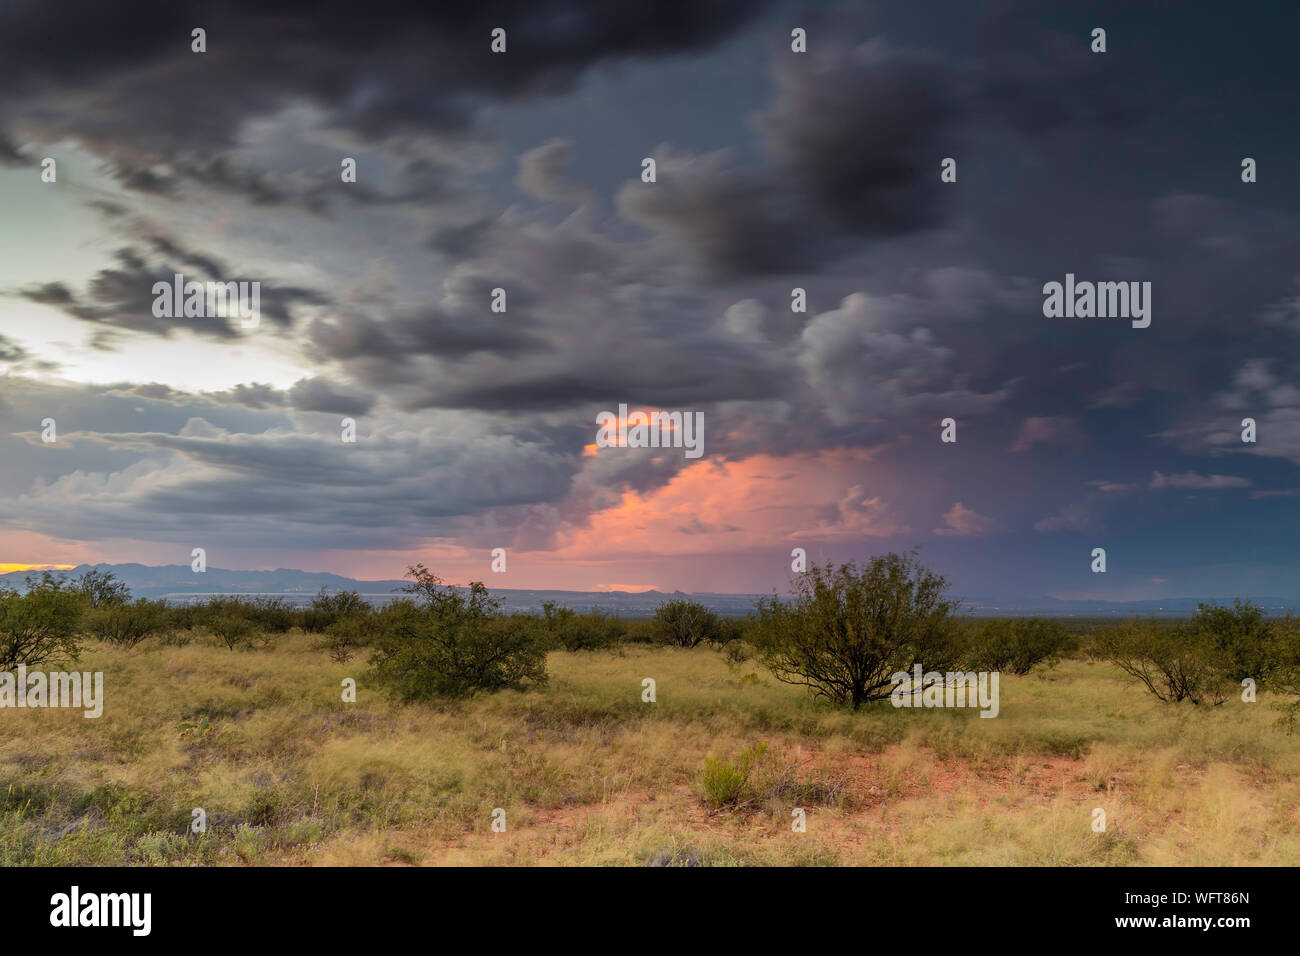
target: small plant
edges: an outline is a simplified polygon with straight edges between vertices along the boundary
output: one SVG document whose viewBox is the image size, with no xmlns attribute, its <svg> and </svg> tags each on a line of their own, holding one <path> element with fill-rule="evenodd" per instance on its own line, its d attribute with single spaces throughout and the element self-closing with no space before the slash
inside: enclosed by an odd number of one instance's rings
<svg viewBox="0 0 1300 956">
<path fill-rule="evenodd" d="M 336 663 L 345 663 L 351 660 L 358 649 L 370 641 L 375 624 L 369 615 L 355 613 L 336 620 L 325 628 L 325 648 L 329 653 L 330 659 Z"/>
<path fill-rule="evenodd" d="M 739 666 L 750 660 L 753 656 L 753 648 L 741 639 L 727 644 L 724 651 L 724 655 L 728 663 L 733 666 Z"/>
<path fill-rule="evenodd" d="M 715 806 L 738 808 L 749 804 L 759 797 L 751 779 L 754 768 L 766 751 L 766 743 L 758 742 L 753 746 L 742 751 L 735 764 L 716 757 L 710 757 L 706 759 L 703 775 L 703 786 L 706 799 Z"/>
<path fill-rule="evenodd" d="M 197 721 L 185 721 L 179 724 L 179 733 L 182 738 L 197 739 L 207 737 L 211 731 L 211 726 L 208 716 L 203 716 Z"/>
</svg>

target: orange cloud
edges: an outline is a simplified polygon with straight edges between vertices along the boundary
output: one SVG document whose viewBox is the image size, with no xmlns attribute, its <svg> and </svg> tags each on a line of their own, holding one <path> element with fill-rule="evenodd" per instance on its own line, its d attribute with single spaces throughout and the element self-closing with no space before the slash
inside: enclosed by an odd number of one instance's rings
<svg viewBox="0 0 1300 956">
<path fill-rule="evenodd" d="M 616 506 L 594 513 L 586 527 L 570 531 L 559 549 L 549 555 L 554 559 L 599 560 L 617 556 L 728 553 L 814 541 L 895 535 L 908 530 L 881 494 L 869 490 L 871 451 L 841 450 L 785 459 L 762 455 L 740 461 L 703 461 L 687 466 L 663 486 L 646 493 L 625 492 Z"/>
</svg>

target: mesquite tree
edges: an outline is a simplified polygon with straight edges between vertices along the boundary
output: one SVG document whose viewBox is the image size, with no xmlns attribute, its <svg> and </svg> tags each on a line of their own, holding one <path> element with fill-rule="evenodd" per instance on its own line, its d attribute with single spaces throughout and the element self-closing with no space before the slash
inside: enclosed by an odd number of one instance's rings
<svg viewBox="0 0 1300 956">
<path fill-rule="evenodd" d="M 914 552 L 873 557 L 862 569 L 851 562 L 838 568 L 814 565 L 794 579 L 794 597 L 787 602 L 774 597 L 760 600 L 755 638 L 760 657 L 780 681 L 809 687 L 815 695 L 859 708 L 863 703 L 890 697 L 892 675 L 921 663 L 926 670 L 945 670 L 956 664 L 960 653 L 953 614 L 958 602 L 946 599 L 947 581 L 916 562 Z"/>
</svg>

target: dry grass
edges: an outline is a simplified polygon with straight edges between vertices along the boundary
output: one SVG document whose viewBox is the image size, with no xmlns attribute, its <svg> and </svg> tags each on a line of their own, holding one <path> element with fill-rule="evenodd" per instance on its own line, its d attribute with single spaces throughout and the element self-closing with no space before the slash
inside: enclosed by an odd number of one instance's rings
<svg viewBox="0 0 1300 956">
<path fill-rule="evenodd" d="M 393 705 L 367 688 L 364 663 L 333 664 L 307 635 L 292 635 L 273 648 L 240 653 L 201 644 L 178 648 L 146 644 L 128 653 L 94 645 L 80 668 L 105 671 L 107 703 L 98 721 L 68 711 L 0 711 L 0 863 L 11 864 L 900 864 L 904 865 L 1291 864 L 1300 856 L 1300 741 L 1280 730 L 1268 700 L 1208 709 L 1160 704 L 1104 664 L 1069 660 L 1047 675 L 1002 678 L 1000 717 L 981 720 L 974 711 L 893 710 L 886 702 L 855 714 L 812 701 L 748 664 L 732 668 L 716 651 L 632 647 L 608 652 L 551 654 L 549 688 L 439 705 Z M 760 740 L 767 745 L 742 808 L 717 809 L 703 792 L 702 768 L 710 755 L 730 761 Z M 193 807 L 208 813 L 209 831 L 200 837 L 187 831 Z M 358 679 L 358 703 L 342 703 L 340 681 Z M 657 703 L 640 701 L 644 676 L 657 681 Z M 791 810 L 807 810 L 807 832 L 791 832 Z M 505 809 L 507 832 L 492 832 L 492 810 Z M 1106 833 L 1091 829 L 1095 807 L 1106 811 Z"/>
</svg>

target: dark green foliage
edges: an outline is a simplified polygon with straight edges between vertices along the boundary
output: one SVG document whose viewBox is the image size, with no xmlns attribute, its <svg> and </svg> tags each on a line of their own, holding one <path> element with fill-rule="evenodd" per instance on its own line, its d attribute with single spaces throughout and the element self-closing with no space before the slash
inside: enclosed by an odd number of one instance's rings
<svg viewBox="0 0 1300 956">
<path fill-rule="evenodd" d="M 1190 701 L 1194 704 L 1222 704 L 1231 688 L 1218 671 L 1207 643 L 1199 639 L 1195 629 L 1185 622 L 1169 627 L 1134 618 L 1097 635 L 1092 650 L 1093 656 L 1107 660 L 1138 681 L 1160 700 L 1168 702 Z"/>
<path fill-rule="evenodd" d="M 655 625 L 653 621 L 647 618 L 636 619 L 631 618 L 622 620 L 623 633 L 622 637 L 623 643 L 650 644 L 655 642 Z"/>
<path fill-rule="evenodd" d="M 726 643 L 725 637 L 735 637 L 734 631 L 725 629 L 719 616 L 698 602 L 681 599 L 662 602 L 657 608 L 652 619 L 655 638 L 660 642 L 689 649 L 705 642 L 720 645 Z"/>
<path fill-rule="evenodd" d="M 559 606 L 555 601 L 543 602 L 543 613 L 539 622 L 549 646 L 571 651 L 604 649 L 616 645 L 623 638 L 625 631 L 624 623 L 618 618 L 596 609 L 586 614 L 578 614 L 571 608 Z"/>
<path fill-rule="evenodd" d="M 123 604 L 130 600 L 130 591 L 126 584 L 118 580 L 112 572 L 91 569 L 76 578 L 68 586 L 70 591 L 82 597 L 91 609 Z"/>
<path fill-rule="evenodd" d="M 1008 673 L 1024 675 L 1041 662 L 1054 663 L 1063 651 L 1073 649 L 1077 643 L 1067 629 L 1057 621 L 1040 618 L 996 618 L 969 622 L 968 628 L 969 645 L 966 654 L 966 666 L 971 670 Z"/>
<path fill-rule="evenodd" d="M 84 598 L 67 588 L 63 582 L 46 571 L 41 578 L 27 577 L 27 593 L 20 595 L 12 589 L 0 588 L 0 670 L 12 670 L 19 665 L 34 666 L 60 663 L 78 658 L 80 650 L 76 632 L 85 605 Z"/>
<path fill-rule="evenodd" d="M 1237 599 L 1232 607 L 1201 604 L 1191 620 L 1164 627 L 1154 621 L 1131 620 L 1097 636 L 1092 655 L 1109 661 L 1143 684 L 1158 699 L 1170 702 L 1188 700 L 1195 704 L 1219 705 L 1240 689 L 1244 678 L 1254 680 L 1258 688 L 1288 695 L 1298 692 L 1300 651 L 1290 617 L 1282 621 L 1268 619 L 1261 609 Z"/>
<path fill-rule="evenodd" d="M 1197 613 L 1189 623 L 1194 639 L 1205 644 L 1206 652 L 1225 679 L 1237 685 L 1244 678 L 1253 678 L 1262 686 L 1266 686 L 1282 662 L 1280 639 L 1283 633 L 1277 622 L 1267 618 L 1262 609 L 1237 599 L 1231 608 L 1215 605 L 1199 604 Z"/>
<path fill-rule="evenodd" d="M 99 639 L 126 648 L 133 647 L 149 637 L 161 634 L 168 629 L 169 615 L 167 605 L 163 600 L 152 601 L 142 598 L 130 603 L 124 602 L 102 603 L 87 610 L 82 621 L 88 633 Z"/>
<path fill-rule="evenodd" d="M 889 554 L 871 559 L 861 570 L 853 562 L 839 567 L 814 565 L 794 579 L 795 597 L 787 603 L 775 597 L 758 602 L 758 624 L 751 637 L 761 658 L 779 680 L 810 688 L 814 695 L 858 708 L 864 703 L 889 697 L 892 687 L 891 676 L 920 662 L 926 670 L 948 671 L 960 660 L 960 647 L 953 612 L 957 603 L 944 598 L 948 582 L 916 562 L 914 554 Z"/>
<path fill-rule="evenodd" d="M 345 663 L 350 660 L 357 650 L 371 642 L 376 632 L 376 619 L 374 615 L 358 611 L 338 619 L 325 628 L 325 647 L 328 651 L 332 660 L 338 663 Z"/>
<path fill-rule="evenodd" d="M 322 588 L 309 607 L 302 614 L 302 627 L 309 632 L 323 633 L 332 625 L 348 617 L 369 614 L 373 608 L 355 591 L 342 591 L 331 593 Z"/>
<path fill-rule="evenodd" d="M 500 613 L 500 601 L 492 598 L 482 582 L 472 582 L 467 593 L 446 586 L 420 563 L 407 570 L 414 582 L 401 589 L 414 598 L 392 602 L 374 616 L 376 653 L 371 662 L 376 680 L 402 701 L 469 696 L 478 692 L 522 688 L 546 683 L 546 642 L 536 626 L 518 618 Z"/>
<path fill-rule="evenodd" d="M 265 636 L 258 619 L 258 610 L 254 602 L 235 596 L 213 597 L 198 607 L 197 624 L 211 633 L 222 643 L 231 650 L 250 647 Z"/>
<path fill-rule="evenodd" d="M 258 630 L 264 634 L 284 634 L 297 625 L 301 614 L 290 606 L 285 599 L 277 597 L 257 597 L 244 600 L 247 616 L 254 622 Z"/>
</svg>

